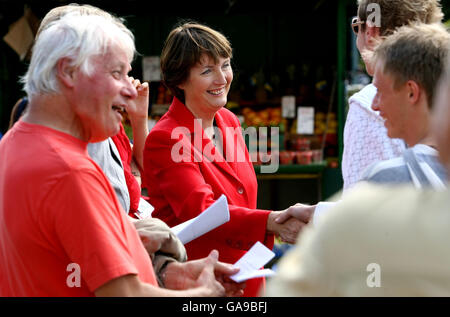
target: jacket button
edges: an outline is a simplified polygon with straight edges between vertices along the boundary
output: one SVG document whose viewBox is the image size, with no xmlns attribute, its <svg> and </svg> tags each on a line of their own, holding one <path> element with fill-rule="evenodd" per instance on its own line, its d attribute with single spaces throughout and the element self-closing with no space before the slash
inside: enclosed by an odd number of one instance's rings
<svg viewBox="0 0 450 317">
<path fill-rule="evenodd" d="M 240 186 L 237 190 L 238 193 L 242 195 L 244 193 L 244 189 L 241 187 Z"/>
</svg>

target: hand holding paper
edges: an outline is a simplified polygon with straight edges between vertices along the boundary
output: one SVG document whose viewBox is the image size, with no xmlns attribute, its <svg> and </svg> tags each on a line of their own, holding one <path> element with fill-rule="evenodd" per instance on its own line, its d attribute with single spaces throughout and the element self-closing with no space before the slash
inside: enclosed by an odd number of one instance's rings
<svg viewBox="0 0 450 317">
<path fill-rule="evenodd" d="M 240 268 L 239 272 L 229 277 L 233 280 L 238 283 L 242 282 L 246 280 L 258 277 L 271 276 L 275 274 L 274 270 L 268 269 L 263 269 L 261 270 L 259 269 L 269 262 L 275 255 L 275 254 L 261 243 L 257 242 L 252 247 L 245 255 L 234 264 L 234 266 Z"/>
<path fill-rule="evenodd" d="M 229 212 L 227 199 L 225 195 L 222 195 L 221 197 L 198 216 L 176 226 L 170 229 L 176 234 L 183 244 L 185 244 L 210 231 L 227 222 L 230 220 L 230 216 Z"/>
</svg>

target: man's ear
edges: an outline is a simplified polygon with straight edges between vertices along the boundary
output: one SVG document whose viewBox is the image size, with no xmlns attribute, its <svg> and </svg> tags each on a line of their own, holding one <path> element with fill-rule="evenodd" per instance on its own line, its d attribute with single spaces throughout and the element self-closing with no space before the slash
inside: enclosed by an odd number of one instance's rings
<svg viewBox="0 0 450 317">
<path fill-rule="evenodd" d="M 67 58 L 61 58 L 57 63 L 57 76 L 62 84 L 68 87 L 73 87 L 74 85 L 76 66 L 75 68 L 72 64 L 71 66 L 71 60 Z"/>
<path fill-rule="evenodd" d="M 418 83 L 413 80 L 408 80 L 406 83 L 406 91 L 408 94 L 408 99 L 410 102 L 410 103 L 414 104 L 418 102 L 421 96 L 422 91 Z"/>
</svg>

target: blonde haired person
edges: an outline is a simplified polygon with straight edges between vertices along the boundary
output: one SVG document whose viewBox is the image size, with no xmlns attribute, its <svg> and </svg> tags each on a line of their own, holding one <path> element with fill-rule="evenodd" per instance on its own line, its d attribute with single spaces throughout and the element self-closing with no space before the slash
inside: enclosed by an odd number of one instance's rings
<svg viewBox="0 0 450 317">
<path fill-rule="evenodd" d="M 400 157 L 374 163 L 363 172 L 362 180 L 383 183 L 412 183 L 418 188 L 429 186 L 439 189 L 446 188 L 447 174 L 445 169 L 439 162 L 434 138 L 430 134 L 430 120 L 431 110 L 434 103 L 435 89 L 443 68 L 448 53 L 446 48 L 450 45 L 449 34 L 441 24 L 416 24 L 406 27 L 401 27 L 392 35 L 387 37 L 377 48 L 373 57 L 374 73 L 373 83 L 378 90 L 372 105 L 372 109 L 379 112 L 384 121 L 388 136 L 404 140 L 408 147 Z"/>
<path fill-rule="evenodd" d="M 435 190 L 430 188 L 419 190 L 410 185 L 378 185 L 362 183 L 349 193 L 314 226 L 307 227 L 299 238 L 296 247 L 282 258 L 278 267 L 278 274 L 267 287 L 268 296 L 450 296 L 450 255 L 447 242 L 450 237 L 448 208 L 450 201 L 449 189 Z M 449 76 L 450 66 L 448 62 L 450 36 L 441 25 L 404 26 L 380 45 L 375 52 L 376 60 L 375 67 L 376 83 L 381 83 L 377 75 L 380 70 L 395 81 L 384 81 L 393 89 L 379 101 L 399 101 L 389 106 L 399 108 L 407 116 L 414 112 L 426 116 L 432 134 L 419 128 L 406 140 L 411 143 L 424 138 L 433 139 L 443 164 L 450 171 L 449 147 L 450 105 L 448 100 L 450 85 Z M 430 98 L 434 93 L 439 75 L 429 73 L 428 66 L 439 73 L 445 73 L 436 98 Z M 434 124 L 428 113 L 428 98 L 437 104 L 434 111 Z M 433 87 L 417 87 L 422 86 L 429 84 Z"/>
<path fill-rule="evenodd" d="M 388 137 L 383 121 L 378 112 L 371 109 L 372 102 L 377 90 L 373 84 L 369 84 L 349 99 L 349 106 L 344 129 L 344 150 L 342 160 L 342 172 L 344 183 L 344 191 L 348 190 L 360 180 L 363 172 L 371 163 L 396 157 L 403 153 L 406 147 L 402 140 Z M 373 67 L 370 61 L 370 55 L 376 43 L 393 32 L 396 28 L 414 22 L 421 22 L 427 24 L 441 22 L 443 15 L 439 0 L 358 0 L 358 14 L 352 23 L 352 27 L 356 35 L 356 45 L 363 59 L 368 74 L 373 77 Z M 374 25 L 377 21 L 380 25 Z"/>
<path fill-rule="evenodd" d="M 344 151 L 342 159 L 342 172 L 344 183 L 343 196 L 357 183 L 367 177 L 365 171 L 371 164 L 399 157 L 406 149 L 405 140 L 389 137 L 383 120 L 378 110 L 374 110 L 372 106 L 377 90 L 372 82 L 349 99 L 349 110 L 347 114 L 344 130 Z M 422 23 L 429 24 L 440 23 L 443 16 L 439 0 L 358 0 L 358 8 L 357 15 L 352 21 L 351 27 L 356 35 L 356 45 L 363 59 L 368 74 L 374 76 L 374 66 L 371 59 L 375 47 L 399 27 L 413 23 Z M 286 214 L 276 220 L 281 223 L 292 216 L 316 223 L 320 217 L 328 212 L 329 208 L 333 206 L 335 202 L 319 202 L 315 205 L 303 207 L 303 210 L 295 209 L 296 213 Z"/>
</svg>

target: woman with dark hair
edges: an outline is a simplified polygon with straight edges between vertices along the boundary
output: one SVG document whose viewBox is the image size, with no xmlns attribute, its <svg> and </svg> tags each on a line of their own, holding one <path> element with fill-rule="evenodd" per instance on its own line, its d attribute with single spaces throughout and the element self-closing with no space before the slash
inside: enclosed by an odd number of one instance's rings
<svg viewBox="0 0 450 317">
<path fill-rule="evenodd" d="M 258 240 L 271 249 L 274 242 L 274 235 L 280 235 L 283 240 L 293 243 L 303 223 L 293 218 L 281 225 L 274 220 L 285 211 L 273 211 L 256 209 L 257 193 L 257 179 L 242 134 L 240 123 L 236 116 L 224 107 L 233 77 L 231 65 L 232 48 L 224 35 L 206 26 L 195 23 L 186 23 L 170 31 L 161 55 L 161 66 L 163 81 L 175 96 L 169 110 L 158 122 L 147 137 L 144 153 L 144 166 L 143 183 L 147 187 L 151 203 L 155 208 L 152 215 L 165 221 L 171 227 L 195 217 L 216 201 L 221 195 L 226 195 L 229 206 L 230 221 L 185 245 L 189 259 L 202 258 L 213 249 L 219 250 L 220 260 L 229 263 L 234 263 L 246 253 Z M 243 296 L 257 296 L 264 282 L 263 278 L 248 280 Z M 188 149 L 180 154 L 180 149 Z"/>
</svg>

